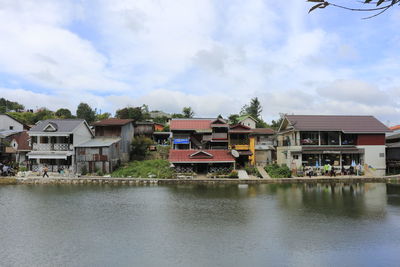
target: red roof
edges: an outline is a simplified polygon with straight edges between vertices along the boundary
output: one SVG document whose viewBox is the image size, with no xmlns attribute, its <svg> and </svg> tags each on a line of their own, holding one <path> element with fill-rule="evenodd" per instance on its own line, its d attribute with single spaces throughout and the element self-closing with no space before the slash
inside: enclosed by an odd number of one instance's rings
<svg viewBox="0 0 400 267">
<path fill-rule="evenodd" d="M 129 119 L 124 119 L 112 118 L 108 118 L 110 119 L 106 119 L 99 121 L 93 123 L 94 126 L 121 126 L 125 125 L 134 121 L 135 120 Z"/>
<path fill-rule="evenodd" d="M 172 119 L 170 123 L 170 129 L 173 130 L 211 130 L 211 122 L 215 121 L 215 119 Z"/>
<path fill-rule="evenodd" d="M 389 129 L 393 131 L 396 130 L 400 130 L 400 125 L 395 125 L 397 126 L 393 126 L 389 128 Z"/>
<path fill-rule="evenodd" d="M 173 150 L 171 149 L 169 153 L 169 161 L 172 163 L 218 163 L 235 162 L 235 158 L 231 155 L 230 150 Z"/>
<path fill-rule="evenodd" d="M 232 133 L 251 133 L 252 131 L 253 130 L 249 127 L 241 124 L 235 124 L 237 125 L 230 126 L 229 132 Z"/>
</svg>

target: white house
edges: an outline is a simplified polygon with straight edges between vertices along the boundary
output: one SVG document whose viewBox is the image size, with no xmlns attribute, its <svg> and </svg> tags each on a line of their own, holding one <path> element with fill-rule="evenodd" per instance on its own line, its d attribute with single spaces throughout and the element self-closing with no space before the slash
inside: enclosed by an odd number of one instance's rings
<svg viewBox="0 0 400 267">
<path fill-rule="evenodd" d="M 43 165 L 47 165 L 50 171 L 57 171 L 60 167 L 71 172 L 75 172 L 75 147 L 90 140 L 93 136 L 93 134 L 85 120 L 79 119 L 52 119 L 48 120 L 39 121 L 36 125 L 32 127 L 28 133 L 30 135 L 32 144 L 32 151 L 27 154 L 31 164 L 31 170 L 38 171 Z"/>
<path fill-rule="evenodd" d="M 256 127 L 257 120 L 251 116 L 249 115 L 245 115 L 238 118 L 238 123 L 247 127 L 252 128 L 250 129 L 255 129 Z"/>
</svg>

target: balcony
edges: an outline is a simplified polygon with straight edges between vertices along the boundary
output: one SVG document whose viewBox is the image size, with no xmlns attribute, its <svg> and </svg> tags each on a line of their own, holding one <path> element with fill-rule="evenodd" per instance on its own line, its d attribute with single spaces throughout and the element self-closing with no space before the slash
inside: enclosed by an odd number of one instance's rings
<svg viewBox="0 0 400 267">
<path fill-rule="evenodd" d="M 256 146 L 255 144 L 255 149 L 258 150 L 267 150 L 274 146 L 274 142 L 272 141 L 266 141 L 262 142 L 257 142 Z"/>
<path fill-rule="evenodd" d="M 62 143 L 34 143 L 33 146 L 33 151 L 68 151 L 73 150 L 72 148 L 72 144 Z"/>
</svg>

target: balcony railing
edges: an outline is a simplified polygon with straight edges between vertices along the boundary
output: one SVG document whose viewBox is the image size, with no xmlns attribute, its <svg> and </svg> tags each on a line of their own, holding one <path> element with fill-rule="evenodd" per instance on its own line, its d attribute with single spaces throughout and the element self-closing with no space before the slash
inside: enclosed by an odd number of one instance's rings
<svg viewBox="0 0 400 267">
<path fill-rule="evenodd" d="M 46 143 L 48 144 L 40 143 L 34 143 L 33 146 L 33 151 L 67 151 L 72 150 L 72 144 L 60 143 Z"/>
<path fill-rule="evenodd" d="M 249 139 L 231 139 L 230 142 L 231 145 L 248 145 L 250 144 Z"/>
</svg>

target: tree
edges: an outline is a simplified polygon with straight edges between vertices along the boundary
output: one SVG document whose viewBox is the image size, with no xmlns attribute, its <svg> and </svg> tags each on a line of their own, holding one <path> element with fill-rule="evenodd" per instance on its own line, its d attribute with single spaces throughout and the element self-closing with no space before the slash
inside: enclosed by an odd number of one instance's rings
<svg viewBox="0 0 400 267">
<path fill-rule="evenodd" d="M 0 98 L 0 113 L 4 113 L 10 111 L 14 111 L 18 112 L 24 109 L 24 107 L 23 105 L 18 103 L 19 102 L 13 102 L 8 100 L 4 98 Z"/>
<path fill-rule="evenodd" d="M 80 103 L 77 108 L 76 115 L 77 113 L 77 118 L 84 119 L 85 119 L 87 123 L 91 123 L 91 122 L 95 121 L 96 117 L 96 111 L 91 108 L 87 103 Z"/>
<path fill-rule="evenodd" d="M 173 118 L 185 118 L 183 114 L 178 113 L 174 113 L 170 116 Z"/>
<path fill-rule="evenodd" d="M 309 13 L 314 10 L 318 8 L 321 9 L 325 8 L 328 6 L 332 6 L 352 11 L 363 12 L 377 12 L 374 14 L 369 16 L 364 18 L 364 19 L 368 19 L 379 15 L 383 13 L 400 2 L 400 0 L 380 0 L 374 1 L 370 0 L 354 1 L 358 4 L 363 4 L 364 6 L 362 7 L 352 7 L 340 5 L 330 2 L 323 0 L 306 0 L 315 4 L 310 8 Z M 365 8 L 365 4 L 370 6 L 373 5 L 373 7 Z"/>
<path fill-rule="evenodd" d="M 111 116 L 111 114 L 107 112 L 100 114 L 96 114 L 96 121 L 99 121 L 110 118 Z"/>
<path fill-rule="evenodd" d="M 230 124 L 234 125 L 238 124 L 239 119 L 239 115 L 237 114 L 231 114 L 228 118 Z"/>
<path fill-rule="evenodd" d="M 151 139 L 144 136 L 137 136 L 135 137 L 134 137 L 131 143 L 131 159 L 138 160 L 143 160 L 145 157 L 147 153 L 148 149 L 148 147 L 154 143 Z"/>
<path fill-rule="evenodd" d="M 68 119 L 73 118 L 72 114 L 70 110 L 65 108 L 61 108 L 59 109 L 55 112 L 55 116 L 57 116 L 59 118 L 64 119 Z"/>
<path fill-rule="evenodd" d="M 144 116 L 141 107 L 125 107 L 127 108 L 120 109 L 116 111 L 116 117 L 122 119 L 132 119 L 136 121 L 142 121 L 144 120 Z"/>
<path fill-rule="evenodd" d="M 38 121 L 49 119 L 54 119 L 55 117 L 54 112 L 45 108 L 40 108 L 35 114 L 35 120 Z"/>
<path fill-rule="evenodd" d="M 258 120 L 260 118 L 262 110 L 263 110 L 260 102 L 257 97 L 253 98 L 252 98 L 249 105 L 245 105 L 243 106 L 241 111 L 241 115 L 249 115 Z"/>
<path fill-rule="evenodd" d="M 185 119 L 186 118 L 193 118 L 195 113 L 194 112 L 191 107 L 184 107 L 182 111 L 182 113 Z"/>
</svg>

